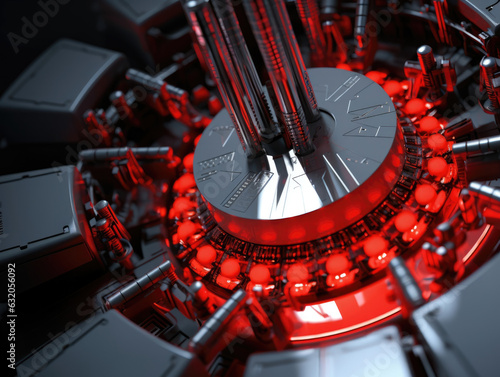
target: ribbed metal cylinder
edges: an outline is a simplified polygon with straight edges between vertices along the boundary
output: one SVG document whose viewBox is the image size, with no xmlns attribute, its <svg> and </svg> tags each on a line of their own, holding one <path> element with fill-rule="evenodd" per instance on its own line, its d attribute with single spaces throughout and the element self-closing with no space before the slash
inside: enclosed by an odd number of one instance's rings
<svg viewBox="0 0 500 377">
<path fill-rule="evenodd" d="M 276 131 L 274 122 L 271 111 L 256 69 L 245 41 L 237 18 L 233 7 L 230 0 L 219 0 L 212 3 L 225 38 L 237 72 L 242 81 L 242 85 L 259 127 L 261 134 L 265 137 L 273 138 Z"/>
<path fill-rule="evenodd" d="M 481 62 L 481 68 L 488 97 L 490 99 L 492 107 L 496 109 L 500 108 L 500 102 L 495 90 L 493 83 L 493 78 L 494 74 L 498 71 L 498 67 L 494 58 L 488 57 L 484 57 Z"/>
<path fill-rule="evenodd" d="M 280 34 L 272 8 L 274 2 L 245 0 L 244 4 L 246 12 L 263 58 L 269 75 L 278 109 L 278 117 L 282 122 L 286 134 L 284 139 L 289 139 L 296 154 L 302 155 L 312 152 L 314 148 L 309 137 L 309 132 L 301 102 L 298 95 L 291 68 L 285 52 L 283 39 Z"/>
<path fill-rule="evenodd" d="M 219 90 L 225 106 L 230 115 L 241 143 L 246 154 L 250 159 L 264 153 L 260 142 L 260 138 L 255 126 L 255 118 L 253 114 L 253 110 L 248 101 L 243 95 L 245 91 L 232 60 L 225 40 L 216 18 L 208 0 L 191 0 L 184 3 L 186 13 L 196 37 L 197 42 Z"/>
</svg>

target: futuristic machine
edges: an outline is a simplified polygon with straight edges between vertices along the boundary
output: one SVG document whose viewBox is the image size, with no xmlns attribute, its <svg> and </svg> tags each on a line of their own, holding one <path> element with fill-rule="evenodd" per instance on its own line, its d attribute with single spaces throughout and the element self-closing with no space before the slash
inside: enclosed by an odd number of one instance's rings
<svg viewBox="0 0 500 377">
<path fill-rule="evenodd" d="M 9 52 L 4 62 L 12 75 L 4 79 L 0 103 L 0 263 L 3 323 L 7 345 L 6 371 L 19 376 L 61 377 L 65 376 L 358 377 L 478 377 L 499 376 L 500 306 L 500 2 L 493 0 L 273 0 L 96 0 L 87 2 L 42 0 L 23 9 L 10 3 L 2 4 Z"/>
</svg>

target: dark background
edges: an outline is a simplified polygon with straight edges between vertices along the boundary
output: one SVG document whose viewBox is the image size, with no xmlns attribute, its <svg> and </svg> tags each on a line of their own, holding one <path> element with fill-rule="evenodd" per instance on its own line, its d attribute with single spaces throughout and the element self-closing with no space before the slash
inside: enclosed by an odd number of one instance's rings
<svg viewBox="0 0 500 377">
<path fill-rule="evenodd" d="M 31 62 L 54 42 L 63 37 L 69 38 L 99 46 L 107 47 L 102 32 L 102 21 L 99 17 L 99 6 L 95 0 L 64 0 L 65 4 L 60 4 L 55 0 L 0 0 L 0 95 Z M 32 22 L 35 15 L 43 9 L 39 3 L 47 4 L 52 3 L 58 4 L 59 8 L 53 17 L 49 15 L 45 26 L 37 28 L 37 33 L 28 39 L 27 43 L 18 44 L 19 51 L 16 53 L 8 37 L 9 33 L 14 33 L 24 38 L 23 33 L 23 27 L 26 23 L 23 17 Z M 43 21 L 42 16 L 39 21 Z"/>
</svg>

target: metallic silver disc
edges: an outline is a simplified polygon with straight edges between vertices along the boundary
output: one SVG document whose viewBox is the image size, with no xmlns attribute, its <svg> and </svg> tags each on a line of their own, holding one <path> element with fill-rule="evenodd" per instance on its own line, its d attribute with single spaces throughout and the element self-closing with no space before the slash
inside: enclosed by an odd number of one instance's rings
<svg viewBox="0 0 500 377">
<path fill-rule="evenodd" d="M 368 213 L 390 193 L 401 172 L 404 156 L 395 108 L 390 98 L 378 84 L 358 73 L 332 68 L 317 68 L 308 70 L 321 112 L 321 119 L 308 125 L 316 151 L 308 155 L 299 157 L 284 147 L 284 142 L 280 140 L 265 146 L 267 154 L 252 160 L 246 158 L 227 112 L 221 111 L 203 133 L 195 152 L 193 169 L 197 185 L 215 219 L 222 228 L 236 237 L 255 243 L 276 244 L 288 244 L 303 242 L 336 232 L 358 220 Z"/>
</svg>

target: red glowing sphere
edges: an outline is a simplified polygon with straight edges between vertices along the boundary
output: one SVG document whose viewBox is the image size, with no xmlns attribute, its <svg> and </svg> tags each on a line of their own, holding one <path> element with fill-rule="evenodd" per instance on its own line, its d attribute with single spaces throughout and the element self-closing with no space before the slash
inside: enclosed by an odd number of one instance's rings
<svg viewBox="0 0 500 377">
<path fill-rule="evenodd" d="M 209 266 L 215 261 L 217 257 L 217 253 L 215 249 L 215 248 L 210 245 L 205 245 L 198 248 L 196 259 L 197 259 L 200 263 L 201 264 L 208 267 Z"/>
<path fill-rule="evenodd" d="M 407 210 L 403 210 L 396 216 L 394 224 L 397 230 L 401 232 L 406 232 L 410 230 L 416 225 L 417 221 L 417 215 L 411 211 Z"/>
<path fill-rule="evenodd" d="M 425 103 L 422 99 L 416 98 L 408 101 L 405 107 L 406 114 L 407 113 L 411 115 L 417 115 L 422 113 L 426 111 Z"/>
<path fill-rule="evenodd" d="M 420 130 L 425 132 L 430 133 L 439 129 L 440 127 L 439 121 L 434 117 L 432 116 L 427 116 L 423 118 L 422 118 L 420 122 L 420 127 L 419 125 Z"/>
<path fill-rule="evenodd" d="M 233 279 L 237 277 L 240 272 L 240 266 L 238 260 L 233 258 L 229 258 L 223 261 L 221 265 L 221 275 L 228 278 Z"/>
<path fill-rule="evenodd" d="M 426 205 L 434 201 L 437 196 L 437 192 L 436 191 L 431 185 L 427 184 L 421 184 L 419 185 L 418 185 L 415 191 L 415 198 L 417 202 L 421 205 Z"/>
<path fill-rule="evenodd" d="M 251 268 L 249 275 L 251 281 L 256 284 L 260 284 L 262 285 L 268 283 L 271 277 L 268 267 L 264 265 L 256 265 Z"/>
<path fill-rule="evenodd" d="M 184 197 L 179 197 L 174 201 L 173 206 L 173 208 L 177 215 L 178 215 L 194 207 L 194 205 L 188 198 Z"/>
<path fill-rule="evenodd" d="M 343 63 L 341 63 L 336 66 L 337 69 L 341 69 L 349 71 L 352 71 L 351 67 L 347 64 Z"/>
<path fill-rule="evenodd" d="M 443 177 L 448 173 L 449 169 L 448 165 L 445 159 L 441 157 L 434 157 L 428 160 L 428 170 L 431 175 L 439 178 Z"/>
<path fill-rule="evenodd" d="M 197 146 L 198 143 L 201 138 L 202 134 L 201 134 L 197 136 L 194 141 L 194 146 Z"/>
<path fill-rule="evenodd" d="M 391 97 L 393 97 L 401 93 L 403 90 L 401 83 L 395 80 L 389 80 L 384 84 L 383 88 L 387 94 Z"/>
<path fill-rule="evenodd" d="M 292 283 L 303 283 L 307 281 L 309 277 L 309 273 L 306 266 L 300 263 L 298 263 L 293 265 L 288 269 L 287 276 L 288 281 Z"/>
<path fill-rule="evenodd" d="M 186 221 L 186 222 L 181 223 L 178 228 L 177 233 L 178 238 L 183 241 L 187 241 L 188 238 L 195 234 L 198 229 L 198 226 L 194 223 L 190 221 Z"/>
<path fill-rule="evenodd" d="M 377 71 L 368 71 L 365 76 L 374 81 L 378 84 L 382 84 L 387 76 L 387 74 L 383 72 Z"/>
<path fill-rule="evenodd" d="M 193 172 L 193 163 L 194 153 L 189 153 L 191 154 L 186 155 L 183 160 L 183 164 L 185 168 L 188 172 Z"/>
<path fill-rule="evenodd" d="M 330 274 L 335 275 L 340 274 L 346 272 L 350 269 L 351 263 L 347 257 L 344 255 L 338 254 L 336 255 L 332 255 L 327 259 L 326 266 L 326 271 Z"/>
<path fill-rule="evenodd" d="M 387 252 L 389 243 L 388 242 L 385 238 L 379 235 L 375 235 L 370 237 L 365 241 L 364 247 L 364 251 L 367 256 L 372 257 L 377 256 L 383 253 L 383 252 Z"/>
<path fill-rule="evenodd" d="M 439 153 L 440 152 L 446 151 L 448 147 L 448 144 L 446 139 L 443 135 L 439 134 L 432 134 L 428 139 L 428 143 L 430 148 Z"/>
<path fill-rule="evenodd" d="M 182 194 L 186 192 L 190 189 L 196 186 L 194 175 L 190 173 L 187 173 L 180 177 L 174 184 L 173 189 L 179 193 Z"/>
</svg>

